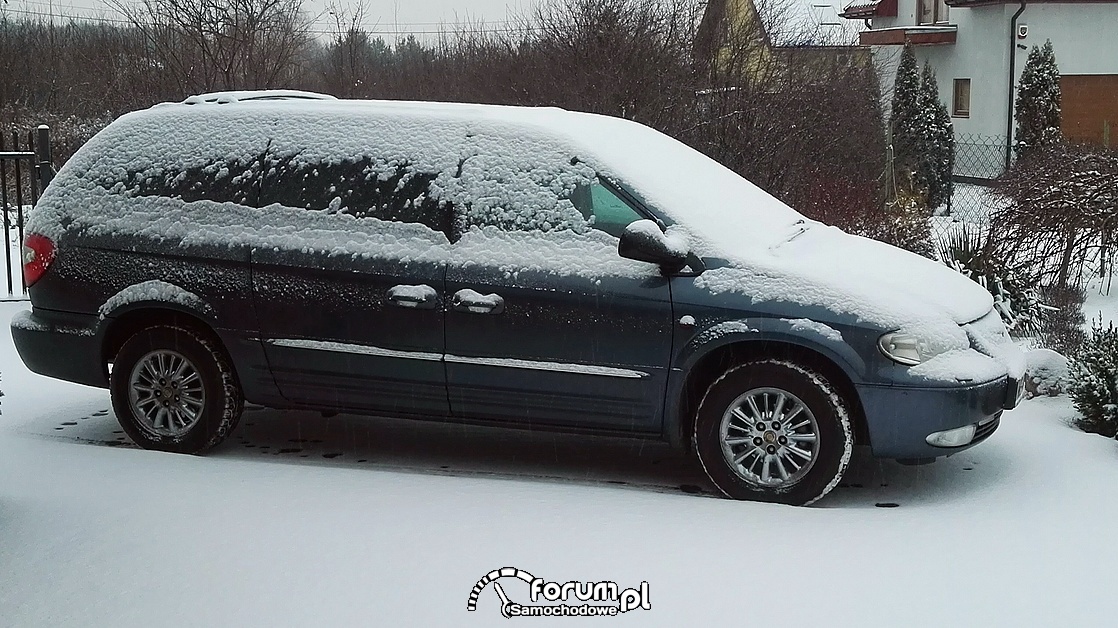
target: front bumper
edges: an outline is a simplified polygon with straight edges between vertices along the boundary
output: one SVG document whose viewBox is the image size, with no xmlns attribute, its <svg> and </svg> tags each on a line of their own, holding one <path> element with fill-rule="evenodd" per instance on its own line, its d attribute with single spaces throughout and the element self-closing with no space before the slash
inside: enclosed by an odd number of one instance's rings
<svg viewBox="0 0 1118 628">
<path fill-rule="evenodd" d="M 58 379 L 101 388 L 108 388 L 108 376 L 106 366 L 101 358 L 102 342 L 100 335 L 100 319 L 94 315 L 83 315 L 37 309 L 16 313 L 11 322 L 11 331 L 16 349 L 27 368 L 38 374 Z"/>
<path fill-rule="evenodd" d="M 1023 389 L 1019 380 L 1004 377 L 978 385 L 943 387 L 907 387 L 862 385 L 857 387 L 863 406 L 873 454 L 877 457 L 904 459 L 918 459 L 939 457 L 962 451 L 988 438 L 999 425 L 1002 411 L 1014 408 L 1021 397 Z M 976 425 L 974 438 L 965 446 L 947 448 L 929 445 L 926 440 L 929 434 L 960 428 L 969 425 Z"/>
</svg>

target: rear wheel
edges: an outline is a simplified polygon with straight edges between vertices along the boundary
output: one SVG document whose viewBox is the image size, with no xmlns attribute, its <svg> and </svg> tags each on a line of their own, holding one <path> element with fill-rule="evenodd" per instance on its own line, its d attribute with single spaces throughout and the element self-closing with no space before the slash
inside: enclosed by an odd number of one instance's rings
<svg viewBox="0 0 1118 628">
<path fill-rule="evenodd" d="M 716 487 L 730 498 L 802 505 L 809 504 L 821 498 L 838 484 L 848 464 L 853 444 L 849 414 L 843 400 L 821 375 L 791 362 L 775 360 L 761 360 L 746 363 L 729 370 L 709 387 L 697 411 L 693 444 L 703 468 Z"/>
<path fill-rule="evenodd" d="M 223 351 L 213 340 L 191 329 L 174 326 L 160 326 L 141 330 L 124 343 L 114 361 L 110 382 L 110 388 L 114 410 L 123 429 L 137 444 L 147 449 L 193 454 L 201 453 L 219 444 L 235 427 L 243 410 L 243 398 L 238 381 Z"/>
</svg>

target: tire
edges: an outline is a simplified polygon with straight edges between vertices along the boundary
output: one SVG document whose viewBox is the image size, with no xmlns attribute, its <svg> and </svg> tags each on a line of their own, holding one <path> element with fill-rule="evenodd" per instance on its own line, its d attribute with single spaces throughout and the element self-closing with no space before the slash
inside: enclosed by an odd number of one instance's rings
<svg viewBox="0 0 1118 628">
<path fill-rule="evenodd" d="M 114 411 L 122 428 L 134 442 L 146 449 L 187 454 L 200 454 L 220 444 L 234 429 L 243 411 L 244 403 L 241 387 L 225 353 L 216 341 L 192 329 L 178 326 L 158 326 L 139 331 L 125 342 L 116 356 L 110 378 L 110 389 Z M 167 374 L 162 385 L 156 380 L 159 373 Z"/>
<path fill-rule="evenodd" d="M 779 360 L 760 360 L 746 363 L 730 369 L 710 385 L 698 407 L 692 444 L 703 469 L 716 487 L 729 498 L 798 505 L 808 505 L 822 498 L 839 483 L 848 465 L 853 445 L 853 435 L 846 402 L 821 375 L 791 362 Z M 781 414 L 773 416 L 779 406 Z"/>
</svg>

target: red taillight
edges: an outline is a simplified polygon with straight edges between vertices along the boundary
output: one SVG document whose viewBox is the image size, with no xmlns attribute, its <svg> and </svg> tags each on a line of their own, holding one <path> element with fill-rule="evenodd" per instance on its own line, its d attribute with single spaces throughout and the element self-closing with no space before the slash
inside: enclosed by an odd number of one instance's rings
<svg viewBox="0 0 1118 628">
<path fill-rule="evenodd" d="M 40 234 L 28 234 L 25 239 L 23 249 L 23 273 L 26 286 L 30 287 L 44 275 L 54 260 L 56 248 L 52 240 Z"/>
</svg>

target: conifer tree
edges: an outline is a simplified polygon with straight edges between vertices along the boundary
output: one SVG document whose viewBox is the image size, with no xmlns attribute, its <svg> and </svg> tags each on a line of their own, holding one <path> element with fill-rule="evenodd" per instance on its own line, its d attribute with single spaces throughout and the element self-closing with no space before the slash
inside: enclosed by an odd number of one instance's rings
<svg viewBox="0 0 1118 628">
<path fill-rule="evenodd" d="M 898 183 L 899 188 L 911 187 L 901 180 L 906 175 L 910 176 L 914 172 L 921 153 L 920 147 L 921 135 L 920 77 L 915 52 L 911 43 L 906 43 L 902 53 L 895 80 L 891 107 L 890 128 L 893 149 L 894 171 L 899 174 Z"/>
<path fill-rule="evenodd" d="M 955 143 L 953 125 L 946 106 L 940 99 L 937 79 L 931 65 L 926 63 L 922 72 L 920 97 L 921 113 L 920 131 L 922 139 L 922 159 L 919 164 L 916 179 L 926 191 L 928 207 L 934 209 L 946 204 L 951 197 L 953 189 L 952 174 L 955 158 Z"/>
<path fill-rule="evenodd" d="M 1030 52 L 1019 82 L 1016 103 L 1016 119 L 1015 146 L 1018 157 L 1022 157 L 1035 148 L 1057 144 L 1061 139 L 1061 100 L 1060 77 L 1051 41 L 1049 40 L 1041 47 L 1034 46 Z"/>
</svg>

